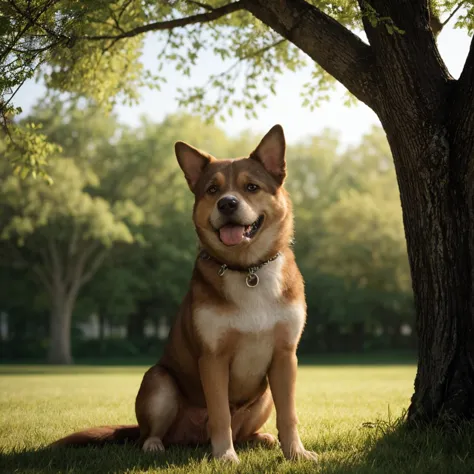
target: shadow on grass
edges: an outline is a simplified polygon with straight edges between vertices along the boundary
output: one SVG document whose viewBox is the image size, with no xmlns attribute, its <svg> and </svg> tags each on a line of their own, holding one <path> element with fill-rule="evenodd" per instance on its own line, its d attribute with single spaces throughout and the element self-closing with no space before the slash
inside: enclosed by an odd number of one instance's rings
<svg viewBox="0 0 474 474">
<path fill-rule="evenodd" d="M 474 424 L 466 423 L 448 431 L 438 427 L 426 427 L 415 430 L 407 428 L 401 419 L 394 423 L 381 422 L 365 424 L 361 429 L 365 431 L 366 439 L 362 446 L 352 451 L 349 446 L 336 447 L 336 451 L 341 450 L 337 455 L 331 455 L 331 447 L 326 445 L 326 455 L 322 449 L 320 471 L 329 474 L 427 474 L 474 474 Z"/>
<path fill-rule="evenodd" d="M 52 472 L 83 473 L 106 473 L 113 472 L 118 473 L 130 471 L 159 471 L 165 468 L 181 468 L 202 462 L 203 459 L 209 458 L 209 451 L 204 447 L 194 448 L 169 448 L 164 455 L 154 453 L 146 454 L 142 452 L 135 446 L 112 446 L 100 447 L 28 450 L 18 451 L 0 455 L 0 472 L 11 473 L 48 473 Z"/>
<path fill-rule="evenodd" d="M 320 462 L 316 464 L 305 462 L 294 464 L 283 460 L 280 449 L 265 452 L 261 449 L 255 450 L 250 447 L 241 447 L 238 451 L 243 463 L 235 467 L 225 466 L 209 459 L 209 448 L 170 448 L 165 455 L 146 455 L 133 446 L 115 446 L 102 448 L 26 451 L 3 455 L 0 460 L 1 472 L 39 473 L 56 472 L 81 473 L 116 473 L 146 471 L 153 472 L 206 473 L 213 472 L 217 473 L 232 472 L 257 474 L 274 472 L 283 473 L 365 474 L 472 474 L 474 470 L 474 424 L 464 424 L 449 432 L 433 427 L 416 431 L 409 430 L 399 422 L 392 424 L 380 422 L 362 428 L 366 437 L 362 445 L 352 446 L 350 436 L 342 434 L 340 438 L 330 437 L 324 442 L 324 436 L 315 444 L 306 446 L 320 453 Z"/>
</svg>

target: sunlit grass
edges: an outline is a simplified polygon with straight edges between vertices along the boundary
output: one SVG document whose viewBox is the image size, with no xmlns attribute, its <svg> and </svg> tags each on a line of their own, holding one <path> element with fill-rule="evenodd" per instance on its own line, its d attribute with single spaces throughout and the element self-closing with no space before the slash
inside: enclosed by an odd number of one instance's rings
<svg viewBox="0 0 474 474">
<path fill-rule="evenodd" d="M 42 449 L 48 443 L 75 430 L 97 425 L 135 422 L 133 407 L 135 395 L 145 367 L 86 367 L 56 368 L 44 366 L 0 366 L 0 471 L 8 473 L 83 472 L 126 472 L 221 473 L 225 472 L 254 473 L 283 472 L 366 473 L 445 473 L 474 472 L 474 462 L 470 453 L 474 438 L 472 432 L 445 437 L 435 431 L 413 434 L 399 427 L 396 421 L 408 405 L 412 393 L 415 366 L 304 366 L 299 368 L 298 391 L 298 407 L 301 435 L 306 446 L 320 454 L 320 464 L 303 463 L 293 464 L 284 460 L 279 449 L 270 450 L 243 448 L 239 450 L 241 465 L 234 467 L 224 467 L 209 459 L 209 448 L 171 449 L 164 455 L 146 455 L 132 447 L 117 446 L 98 449 L 68 449 L 54 452 Z M 275 434 L 274 414 L 265 429 Z"/>
</svg>

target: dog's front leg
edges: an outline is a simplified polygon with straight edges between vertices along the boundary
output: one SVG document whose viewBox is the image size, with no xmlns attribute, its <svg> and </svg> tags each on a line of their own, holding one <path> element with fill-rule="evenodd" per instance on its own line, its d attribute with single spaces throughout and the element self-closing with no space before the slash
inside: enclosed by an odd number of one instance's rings
<svg viewBox="0 0 474 474">
<path fill-rule="evenodd" d="M 199 370 L 207 407 L 208 415 L 208 428 L 210 433 L 213 455 L 215 458 L 227 461 L 240 462 L 234 448 L 232 439 L 231 418 L 228 393 L 229 387 L 229 362 L 226 358 L 218 357 L 213 354 L 206 354 L 199 359 Z"/>
<path fill-rule="evenodd" d="M 268 375 L 276 411 L 277 428 L 283 453 L 286 458 L 295 460 L 300 459 L 307 459 L 316 461 L 317 457 L 316 453 L 305 450 L 298 433 L 297 425 L 298 421 L 296 412 L 295 395 L 295 390 L 297 366 L 296 347 L 277 350 L 274 354 Z"/>
</svg>

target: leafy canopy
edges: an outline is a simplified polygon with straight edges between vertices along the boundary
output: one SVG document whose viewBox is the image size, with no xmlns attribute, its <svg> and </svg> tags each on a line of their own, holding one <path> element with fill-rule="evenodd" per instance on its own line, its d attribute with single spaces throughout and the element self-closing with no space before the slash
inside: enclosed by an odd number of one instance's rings
<svg viewBox="0 0 474 474">
<path fill-rule="evenodd" d="M 43 78 L 51 93 L 66 93 L 74 97 L 84 97 L 110 110 L 117 101 L 132 103 L 140 100 L 138 89 L 142 86 L 157 88 L 166 80 L 162 73 L 162 65 L 171 62 L 183 74 L 190 77 L 203 52 L 209 52 L 222 60 L 223 70 L 210 71 L 207 83 L 194 85 L 187 90 L 179 90 L 178 103 L 211 118 L 231 115 L 234 108 L 242 108 L 247 115 L 255 116 L 259 107 L 264 107 L 268 94 L 274 94 L 277 77 L 286 69 L 294 71 L 309 62 L 302 52 L 248 12 L 243 1 L 227 2 L 220 0 L 197 1 L 191 0 L 88 0 L 82 1 L 60 0 L 0 0 L 0 108 L 2 124 L 7 135 L 7 155 L 18 164 L 34 172 L 43 171 L 47 157 L 56 151 L 33 126 L 20 132 L 8 124 L 20 110 L 15 107 L 15 94 L 26 81 L 36 76 Z M 438 31 L 457 12 L 456 26 L 474 30 L 474 1 L 432 0 L 432 17 Z M 329 1 L 311 0 L 312 4 L 354 32 L 362 31 L 361 14 L 357 2 L 345 0 Z M 335 80 L 317 64 L 313 62 L 314 70 L 311 81 L 303 86 L 303 105 L 314 107 L 320 99 L 326 98 Z M 145 34 L 156 34 L 158 70 L 147 70 L 140 60 Z M 383 24 L 391 34 L 404 34 L 390 18 L 382 18 L 368 8 L 365 13 L 372 24 Z"/>
<path fill-rule="evenodd" d="M 11 218 L 2 223 L 1 239 L 16 239 L 21 245 L 31 234 L 38 233 L 44 237 L 52 237 L 59 240 L 69 237 L 75 231 L 80 233 L 80 239 L 86 241 L 97 241 L 109 248 L 115 241 L 131 243 L 134 239 L 127 224 L 127 219 L 140 222 L 141 218 L 140 210 L 134 206 L 132 201 L 119 201 L 112 205 L 103 198 L 89 194 L 85 188 L 98 186 L 98 181 L 93 172 L 85 173 L 71 159 L 63 158 L 55 162 L 52 174 L 56 182 L 54 186 L 29 178 L 25 180 L 13 175 L 8 177 L 2 186 L 1 195 L 2 204 L 11 212 Z"/>
</svg>

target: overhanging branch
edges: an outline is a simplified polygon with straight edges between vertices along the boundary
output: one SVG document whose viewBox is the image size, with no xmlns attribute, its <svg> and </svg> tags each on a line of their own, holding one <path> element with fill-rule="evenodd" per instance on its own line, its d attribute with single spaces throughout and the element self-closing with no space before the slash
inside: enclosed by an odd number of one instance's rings
<svg viewBox="0 0 474 474">
<path fill-rule="evenodd" d="M 227 4 L 221 7 L 213 9 L 207 12 L 194 15 L 187 17 L 165 21 L 156 22 L 134 28 L 117 35 L 86 35 L 72 38 L 76 40 L 118 40 L 133 37 L 147 32 L 169 30 L 194 24 L 203 24 L 208 23 L 235 12 L 244 9 L 243 1 L 238 1 Z"/>
<path fill-rule="evenodd" d="M 370 71 L 373 64 L 372 48 L 338 22 L 314 6 L 303 0 L 245 0 L 245 8 L 261 21 L 290 41 L 308 55 L 359 99 L 371 107 L 372 100 L 371 91 L 372 79 Z"/>
</svg>

